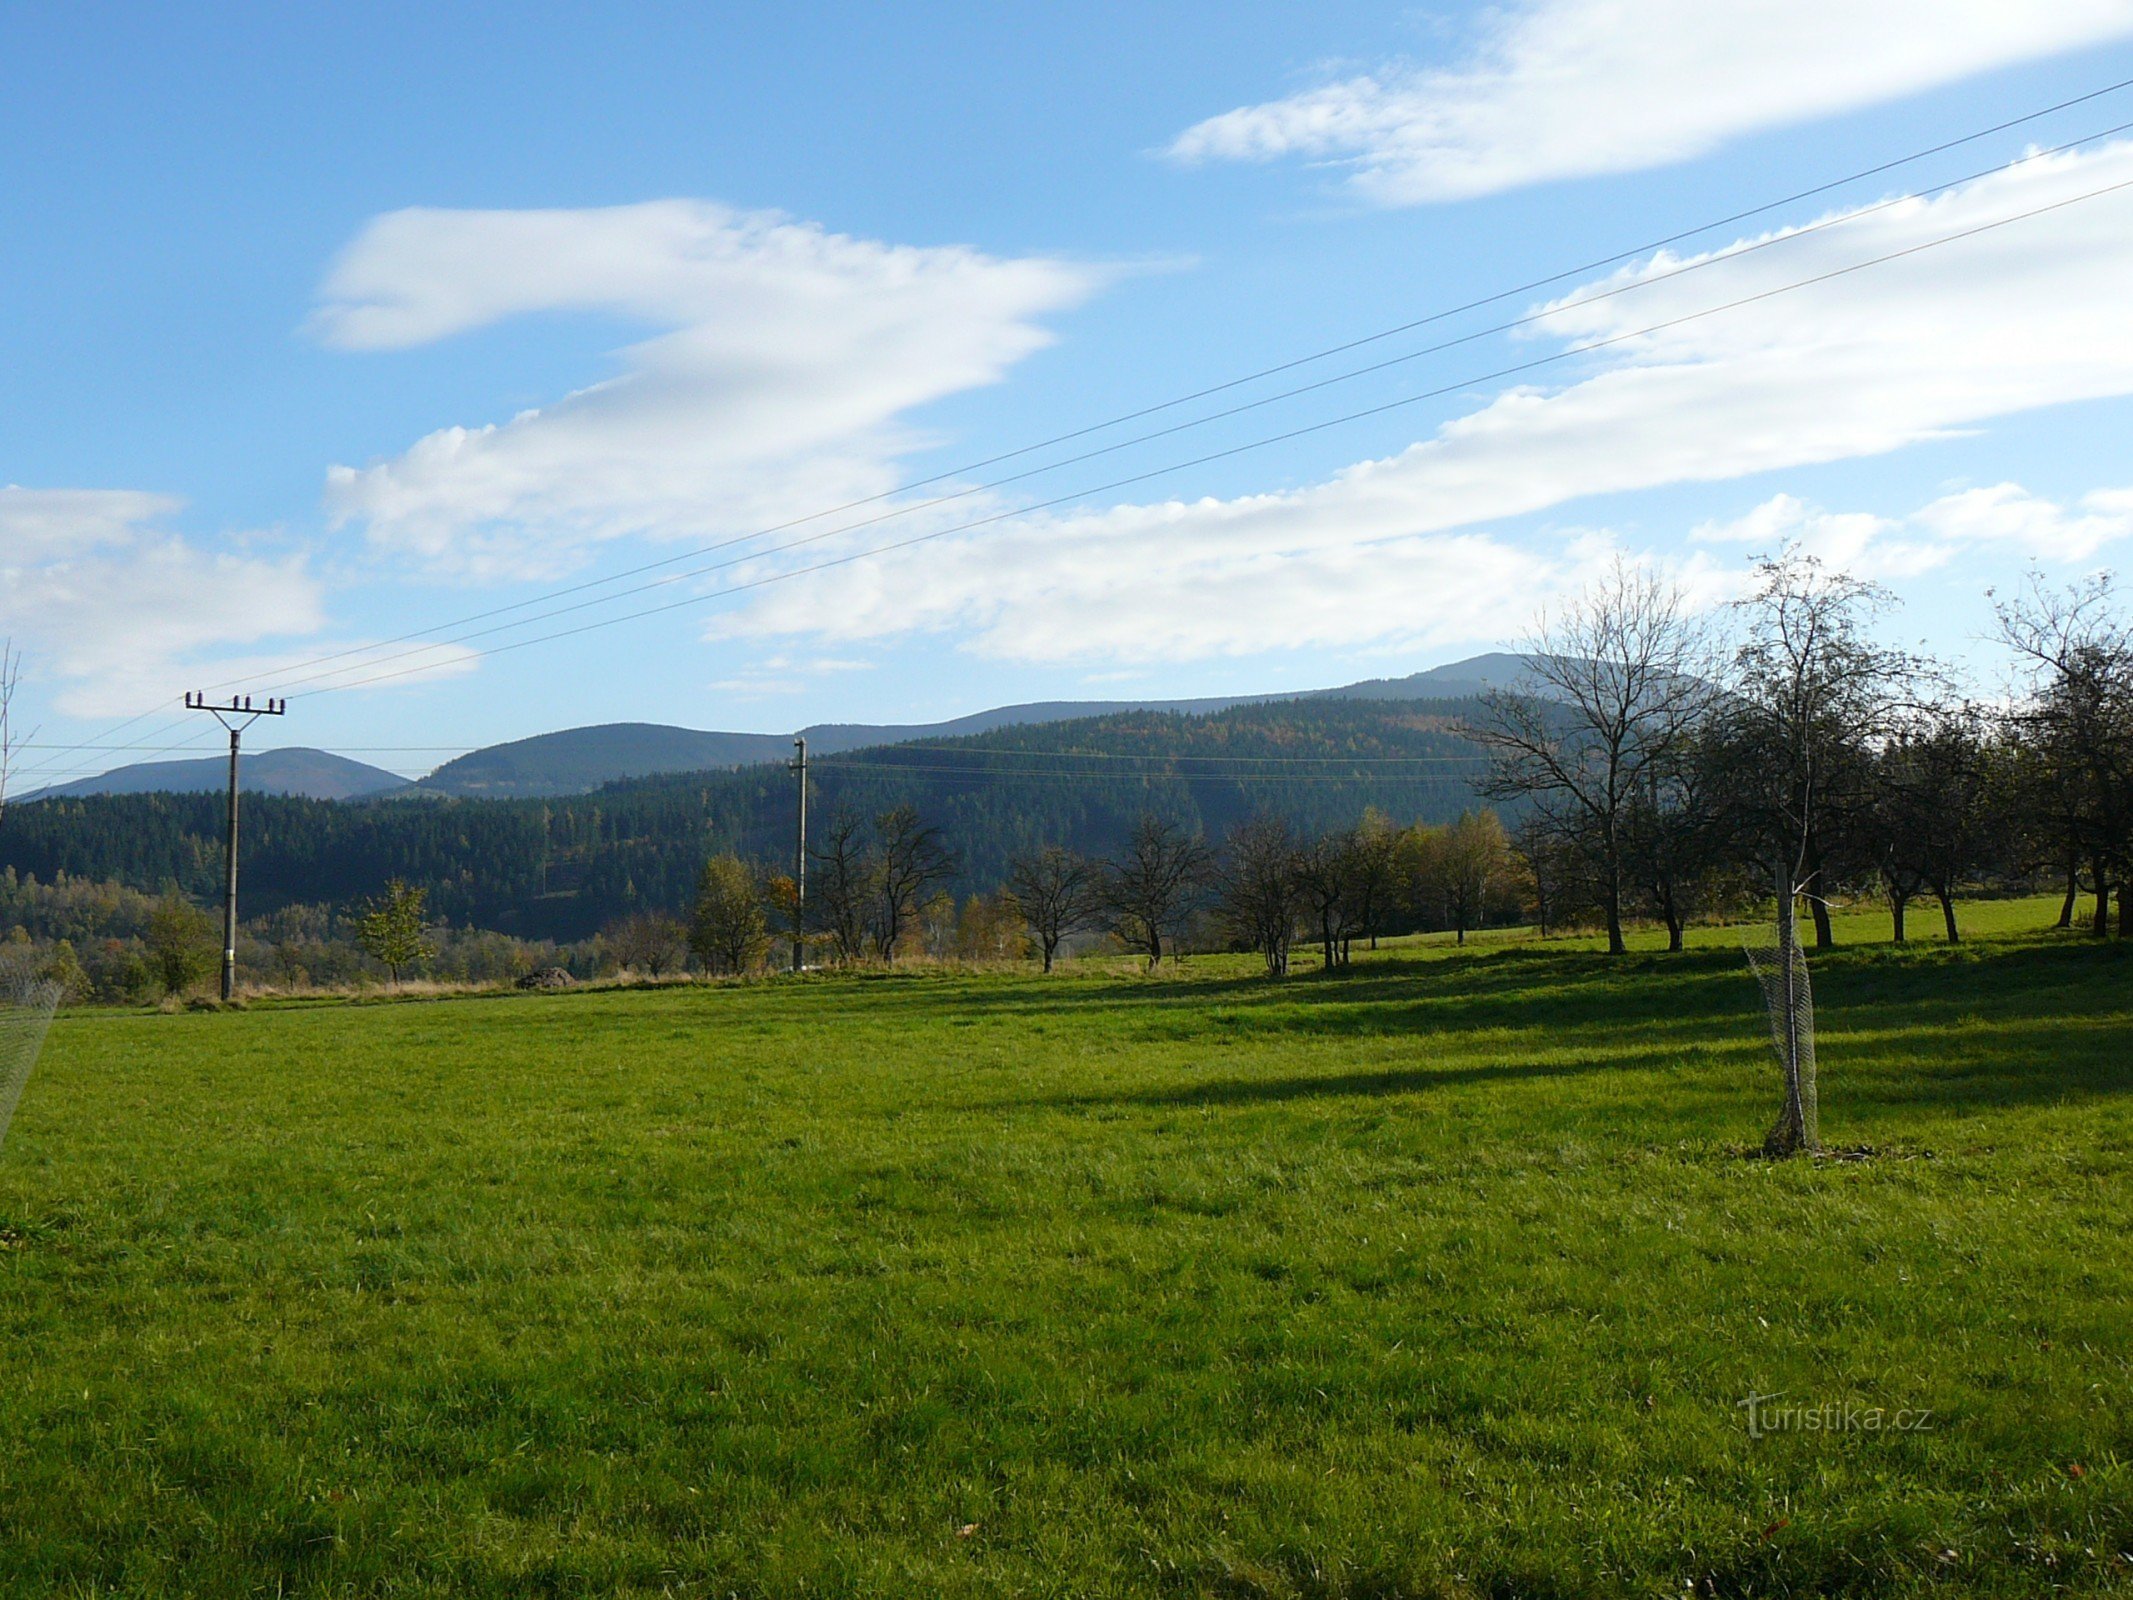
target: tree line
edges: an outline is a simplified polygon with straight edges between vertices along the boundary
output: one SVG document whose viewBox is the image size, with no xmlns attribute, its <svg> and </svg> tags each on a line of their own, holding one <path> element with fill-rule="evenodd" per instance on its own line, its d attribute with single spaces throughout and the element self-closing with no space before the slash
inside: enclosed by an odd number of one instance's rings
<svg viewBox="0 0 2133 1600">
<path fill-rule="evenodd" d="M 2014 691 L 1991 702 L 1960 693 L 1947 666 L 1877 641 L 1875 627 L 1894 602 L 1886 591 L 1791 550 L 1759 565 L 1753 590 L 1715 617 L 1697 611 L 1663 578 L 1625 565 L 1542 625 L 1528 642 L 1529 681 L 1490 695 L 1468 731 L 1492 757 L 1482 792 L 1520 811 L 1519 845 L 1533 873 L 1540 918 L 1587 910 L 1605 927 L 1611 951 L 1623 951 L 1625 923 L 1638 916 L 1664 924 L 1677 950 L 1688 922 L 1720 902 L 1804 898 L 1819 948 L 1834 943 L 1829 905 L 1839 894 L 1877 892 L 1888 898 L 1900 942 L 1914 901 L 1936 903 L 1949 941 L 1958 939 L 1957 894 L 1983 878 L 2050 879 L 2064 887 L 2061 926 L 2071 926 L 2086 895 L 2092 932 L 2133 929 L 2133 640 L 2106 577 L 2056 591 L 2037 578 L 1995 604 L 2000 636 L 2018 670 Z"/>
<path fill-rule="evenodd" d="M 1154 810 L 1214 837 L 1258 809 L 1279 808 L 1313 831 L 1345 825 L 1371 804 L 1396 815 L 1446 820 L 1472 805 L 1473 748 L 1457 730 L 1473 703 L 1317 699 L 1249 705 L 1207 715 L 1140 712 L 1005 729 L 916 747 L 889 746 L 817 761 L 814 776 L 817 810 L 869 817 L 911 802 L 957 842 L 959 898 L 997 888 L 1015 856 L 1049 841 L 1101 856 L 1119 848 L 1141 812 Z M 486 928 L 530 940 L 580 941 L 631 912 L 666 912 L 686 921 L 707 852 L 765 861 L 781 858 L 791 836 L 795 787 L 781 765 L 630 780 L 568 800 L 405 798 L 347 801 L 247 795 L 244 816 L 244 904 L 249 914 L 304 904 L 348 912 L 394 877 L 427 889 L 432 913 L 456 928 Z M 0 866 L 49 884 L 64 876 L 212 900 L 220 888 L 223 802 L 218 794 L 149 794 L 45 798 L 0 814 Z M 1289 772 L 1310 772 L 1309 783 L 1280 781 Z"/>
<path fill-rule="evenodd" d="M 1076 942 L 1094 938 L 1143 957 L 1151 970 L 1189 945 L 1258 951 L 1273 974 L 1285 974 L 1299 939 L 1315 944 L 1324 967 L 1346 966 L 1356 941 L 1420 927 L 1444 927 L 1457 933 L 1518 916 L 1527 894 L 1507 832 L 1493 811 L 1470 811 L 1449 824 L 1397 826 L 1373 808 L 1354 826 L 1313 834 L 1274 812 L 1254 813 L 1212 843 L 1187 822 L 1143 812 L 1116 853 L 1095 857 L 1059 844 L 1041 844 L 1012 857 L 1000 887 L 957 904 L 947 887 L 958 875 L 958 859 L 941 829 L 907 801 L 870 817 L 839 809 L 826 818 L 808 852 L 805 895 L 792 875 L 756 870 L 729 854 L 706 863 L 689 917 L 643 912 L 610 926 L 607 943 L 637 969 L 656 976 L 692 955 L 706 972 L 745 972 L 765 965 L 777 945 L 798 939 L 808 960 L 841 965 L 895 962 L 918 954 L 985 959 L 1036 958 L 1047 973 Z"/>
</svg>

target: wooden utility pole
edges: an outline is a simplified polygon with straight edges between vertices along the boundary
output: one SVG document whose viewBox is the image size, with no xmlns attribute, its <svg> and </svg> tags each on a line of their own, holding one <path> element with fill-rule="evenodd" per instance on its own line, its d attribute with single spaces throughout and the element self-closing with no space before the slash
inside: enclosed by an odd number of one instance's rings
<svg viewBox="0 0 2133 1600">
<path fill-rule="evenodd" d="M 795 891 L 792 936 L 792 969 L 796 974 L 804 970 L 805 931 L 808 782 L 807 746 L 804 736 L 795 736 L 796 756 L 788 765 L 797 777 L 797 791 L 794 878 Z"/>
<path fill-rule="evenodd" d="M 270 698 L 256 706 L 250 696 L 232 696 L 226 705 L 209 702 L 203 693 L 187 693 L 185 707 L 212 714 L 229 732 L 229 762 L 225 872 L 224 939 L 220 991 L 223 1001 L 233 1000 L 235 984 L 238 890 L 239 796 L 239 757 L 242 732 L 261 716 L 280 716 L 286 713 L 286 701 Z"/>
</svg>

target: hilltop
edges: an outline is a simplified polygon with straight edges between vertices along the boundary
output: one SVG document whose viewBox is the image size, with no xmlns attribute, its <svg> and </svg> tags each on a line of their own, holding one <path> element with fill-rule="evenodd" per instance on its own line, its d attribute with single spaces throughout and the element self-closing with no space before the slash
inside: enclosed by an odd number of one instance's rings
<svg viewBox="0 0 2133 1600">
<path fill-rule="evenodd" d="M 624 721 L 542 733 L 469 751 L 415 780 L 318 750 L 289 748 L 244 757 L 243 784 L 250 791 L 328 800 L 367 798 L 395 791 L 460 798 L 551 798 L 586 794 L 615 781 L 785 762 L 794 734 L 697 730 L 671 725 Z M 815 755 L 832 755 L 877 746 L 974 736 L 1010 728 L 1049 725 L 1139 712 L 1204 716 L 1244 706 L 1315 700 L 1446 700 L 1470 698 L 1520 679 L 1526 670 L 1523 657 L 1496 652 L 1396 678 L 1366 680 L 1332 688 L 1224 697 L 1135 701 L 1046 701 L 996 707 L 941 721 L 913 724 L 821 723 L 800 730 Z M 56 796 L 221 791 L 228 775 L 224 758 L 135 764 L 22 797 L 27 801 Z"/>
</svg>

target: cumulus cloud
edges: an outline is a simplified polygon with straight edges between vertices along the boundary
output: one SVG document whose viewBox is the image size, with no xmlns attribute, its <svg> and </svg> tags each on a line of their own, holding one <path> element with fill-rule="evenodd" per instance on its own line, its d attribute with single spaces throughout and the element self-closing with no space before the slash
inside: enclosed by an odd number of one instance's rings
<svg viewBox="0 0 2133 1600">
<path fill-rule="evenodd" d="M 902 418 L 922 404 L 995 381 L 1051 339 L 1040 319 L 1078 304 L 1103 282 L 1103 269 L 1049 258 L 1002 259 L 960 247 L 912 248 L 834 234 L 814 225 L 687 199 L 597 209 L 537 211 L 404 210 L 377 218 L 351 244 L 327 277 L 311 330 L 339 349 L 407 349 L 530 312 L 594 312 L 659 330 L 618 352 L 616 372 L 567 396 L 504 421 L 441 428 L 389 461 L 330 470 L 327 502 L 339 521 L 360 521 L 378 546 L 415 556 L 435 570 L 478 579 L 548 574 L 571 566 L 594 544 L 619 537 L 690 538 L 735 534 L 896 489 L 899 457 L 924 442 Z"/>
<path fill-rule="evenodd" d="M 1456 200 L 1553 180 L 1651 168 L 1699 156 L 1738 136 L 1890 100 L 2007 65 L 2133 34 L 2132 0 L 1729 0 L 1527 0 L 1494 12 L 1466 59 L 1453 67 L 1392 66 L 1209 118 L 1180 134 L 1169 150 L 1181 162 L 1266 161 L 1292 156 L 1337 164 L 1354 194 L 1377 204 L 1400 205 Z"/>
<path fill-rule="evenodd" d="M 1035 516 L 751 590 L 718 633 L 878 638 L 920 630 L 959 636 L 981 654 L 1030 661 L 1168 660 L 1327 644 L 1446 644 L 1514 635 L 1540 601 L 1581 579 L 1606 550 L 1556 534 L 1514 536 L 1481 527 L 1593 496 L 1741 476 L 1871 455 L 1962 433 L 1997 415 L 2133 391 L 2133 190 L 2112 194 L 1834 280 L 1647 334 L 1639 330 L 2119 183 L 2133 183 L 2133 144 L 2025 163 L 1938 199 L 1909 201 L 1675 278 L 1676 258 L 1645 260 L 1548 307 L 1535 337 L 1554 344 L 1618 338 L 1574 383 L 1506 391 L 1401 452 L 1292 491 Z M 1954 496 L 1913 532 L 1924 540 L 1942 526 L 2022 528 L 2036 550 L 2052 549 L 2037 507 L 1993 502 Z M 2074 549 L 2122 507 L 2106 497 L 2061 524 L 2060 552 Z M 1831 524 L 1822 533 L 1871 544 L 1881 532 L 1868 521 Z M 782 571 L 767 561 L 739 578 L 754 583 Z"/>
<path fill-rule="evenodd" d="M 1784 492 L 1771 497 L 1739 518 L 1700 525 L 1691 534 L 1697 544 L 1740 546 L 1762 555 L 1790 546 L 1856 576 L 1879 581 L 1899 581 L 1982 558 L 2013 557 L 2033 564 L 2069 566 L 2092 560 L 2110 546 L 2133 535 L 2133 489 L 2113 488 L 2090 491 L 2072 508 L 2010 482 L 1949 493 L 1905 516 L 1831 511 Z"/>
</svg>

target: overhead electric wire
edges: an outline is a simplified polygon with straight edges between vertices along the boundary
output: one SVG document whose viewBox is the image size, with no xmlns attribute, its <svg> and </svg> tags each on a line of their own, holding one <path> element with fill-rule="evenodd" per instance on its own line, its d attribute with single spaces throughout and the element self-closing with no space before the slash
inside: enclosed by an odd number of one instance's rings
<svg viewBox="0 0 2133 1600">
<path fill-rule="evenodd" d="M 1051 473 L 1500 335 L 1547 322 L 1566 308 L 1550 306 L 1404 353 L 945 494 L 893 507 L 851 523 L 725 561 L 674 572 L 641 585 L 546 610 L 534 616 L 471 631 L 343 668 L 274 680 L 275 692 L 441 651 L 451 646 L 630 598 L 754 559 L 926 512 Z M 1936 197 L 2009 168 L 2004 162 L 1913 194 L 1896 196 L 1580 297 L 1573 304 L 1588 307 L 1838 228 L 1915 201 Z M 473 621 L 542 604 L 710 553 L 754 544 L 770 535 L 819 520 L 830 513 L 817 513 L 787 523 L 714 542 L 683 554 L 464 619 Z M 459 625 L 446 622 L 413 634 L 297 664 L 290 671 L 375 650 Z M 2025 154 L 2020 161 L 2043 159 L 2132 128 L 2130 120 L 2051 148 Z M 886 493 L 841 510 L 890 498 Z"/>
<path fill-rule="evenodd" d="M 953 468 L 879 494 L 833 507 L 732 540 L 722 541 L 577 584 L 561 587 L 524 600 L 469 614 L 383 641 L 316 656 L 294 664 L 290 670 L 300 670 L 357 655 L 364 655 L 448 629 L 534 607 L 567 596 L 609 586 L 635 576 L 662 569 L 736 543 L 750 541 L 871 504 L 933 484 L 1084 437 L 1228 391 L 1472 311 L 1545 288 L 1561 282 L 1707 233 L 1901 168 L 2133 87 L 2133 79 L 2129 77 L 1956 137 L 1759 204 L 1575 266 L 1568 267 L 1491 294 L 1241 375 L 1164 401 L 1129 411 L 1026 445 Z M 154 716 L 164 701 L 130 717 L 107 731 L 116 734 Z M 68 752 L 105 748 L 99 741 L 89 741 L 66 747 Z M 386 679 L 373 677 L 340 687 L 353 687 Z M 212 687 L 227 687 L 238 680 L 226 680 Z M 32 769 L 21 776 L 36 776 L 42 769 Z M 1138 441 L 1126 441 L 1116 448 L 1125 448 Z M 404 676 L 408 673 L 385 674 L 386 678 Z M 912 507 L 911 511 L 927 509 L 924 504 Z M 2107 133 L 2086 136 L 2090 138 L 2105 137 Z M 1266 403 L 1286 396 L 1273 396 Z M 1053 468 L 1071 463 L 1053 463 Z M 568 636 L 562 632 L 548 637 Z M 2072 148 L 2070 143 L 2056 149 Z M 366 665 L 383 664 L 380 660 Z"/>
<path fill-rule="evenodd" d="M 1886 173 L 2133 87 L 2131 77 L 1992 125 L 1756 205 L 1490 294 L 1204 387 L 930 475 L 876 494 L 855 499 L 741 536 L 745 539 L 761 538 L 888 499 L 1204 399 L 1565 281 Z M 314 665 L 417 638 L 662 569 L 732 544 L 728 539 L 487 610 L 469 614 L 387 640 L 318 657 L 299 665 Z M 2124 124 L 2020 159 L 2061 151 L 2081 142 L 2124 130 Z"/>
<path fill-rule="evenodd" d="M 1485 383 L 1522 374 L 1938 248 L 2133 187 L 2131 178 L 1716 305 L 1480 374 L 1432 389 L 1041 501 L 702 594 L 494 646 L 480 653 L 486 658 L 690 606 L 704 604 L 1043 511 L 1100 494 L 1387 413 Z M 449 663 L 429 663 L 327 685 L 299 698 L 308 698 L 438 670 Z M 688 576 L 700 576 L 816 543 L 849 530 L 836 529 L 698 569 Z"/>
</svg>

